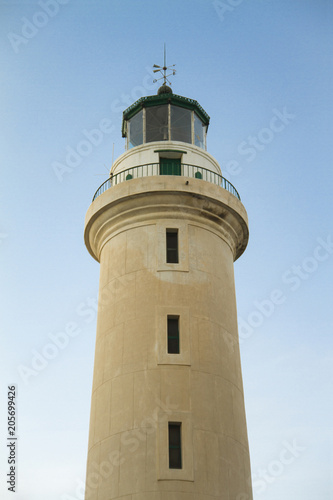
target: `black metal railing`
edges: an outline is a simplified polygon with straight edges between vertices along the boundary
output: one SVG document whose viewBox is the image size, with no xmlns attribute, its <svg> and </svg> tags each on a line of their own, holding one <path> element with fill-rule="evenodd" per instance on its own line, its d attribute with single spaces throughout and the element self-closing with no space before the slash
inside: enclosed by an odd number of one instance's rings
<svg viewBox="0 0 333 500">
<path fill-rule="evenodd" d="M 104 192 L 113 186 L 132 179 L 152 176 L 167 175 L 175 175 L 200 179 L 221 186 L 240 200 L 240 195 L 234 186 L 226 179 L 223 176 L 216 173 L 203 167 L 186 164 L 170 165 L 167 173 L 161 173 L 161 167 L 160 163 L 151 163 L 132 167 L 113 175 L 102 184 L 97 190 L 93 197 L 93 201 Z"/>
</svg>

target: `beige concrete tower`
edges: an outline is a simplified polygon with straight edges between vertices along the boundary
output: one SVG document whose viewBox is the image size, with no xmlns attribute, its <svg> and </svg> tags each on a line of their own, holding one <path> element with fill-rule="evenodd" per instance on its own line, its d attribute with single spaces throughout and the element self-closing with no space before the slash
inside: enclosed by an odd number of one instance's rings
<svg viewBox="0 0 333 500">
<path fill-rule="evenodd" d="M 99 188 L 87 213 L 85 224 L 85 243 L 90 253 L 100 264 L 100 279 L 96 347 L 92 396 L 86 488 L 86 500 L 252 500 L 249 455 L 238 339 L 233 263 L 244 251 L 248 240 L 247 214 L 234 187 L 223 178 L 218 163 L 206 150 L 206 136 L 210 117 L 196 101 L 173 94 L 170 88 L 163 84 L 157 95 L 141 98 L 123 113 L 123 135 L 126 139 L 126 151 L 113 164 L 110 179 Z"/>
</svg>

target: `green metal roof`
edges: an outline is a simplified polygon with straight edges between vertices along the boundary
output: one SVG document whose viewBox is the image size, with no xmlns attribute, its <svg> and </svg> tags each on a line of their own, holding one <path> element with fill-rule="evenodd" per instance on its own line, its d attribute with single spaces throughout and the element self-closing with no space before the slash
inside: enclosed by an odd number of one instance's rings
<svg viewBox="0 0 333 500">
<path fill-rule="evenodd" d="M 196 100 L 170 93 L 164 93 L 164 94 L 142 97 L 130 106 L 123 112 L 122 129 L 122 133 L 123 137 L 126 137 L 126 121 L 130 119 L 140 111 L 144 107 L 149 107 L 167 104 L 170 103 L 177 106 L 192 110 L 194 110 L 203 123 L 207 126 L 209 125 L 210 118 L 209 116 Z"/>
</svg>

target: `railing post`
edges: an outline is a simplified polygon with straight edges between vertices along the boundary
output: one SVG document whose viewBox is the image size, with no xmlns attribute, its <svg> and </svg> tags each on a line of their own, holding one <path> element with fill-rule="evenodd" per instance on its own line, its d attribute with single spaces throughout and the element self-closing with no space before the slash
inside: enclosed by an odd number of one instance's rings
<svg viewBox="0 0 333 500">
<path fill-rule="evenodd" d="M 111 176 L 98 188 L 93 197 L 93 201 L 99 196 L 111 187 L 131 178 L 136 178 L 148 176 L 156 176 L 160 174 L 159 163 L 149 163 L 130 168 Z M 181 176 L 196 177 L 196 173 L 200 173 L 203 180 L 214 183 L 225 189 L 240 200 L 239 194 L 235 187 L 226 179 L 217 173 L 203 167 L 182 163 L 181 166 Z M 174 169 L 171 174 L 175 175 Z"/>
</svg>

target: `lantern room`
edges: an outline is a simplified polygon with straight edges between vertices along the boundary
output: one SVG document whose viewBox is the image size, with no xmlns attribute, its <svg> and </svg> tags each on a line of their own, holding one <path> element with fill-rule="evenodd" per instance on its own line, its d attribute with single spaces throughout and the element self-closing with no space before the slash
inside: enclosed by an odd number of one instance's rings
<svg viewBox="0 0 333 500">
<path fill-rule="evenodd" d="M 188 143 L 206 150 L 206 136 L 210 118 L 203 108 L 199 104 L 196 100 L 173 94 L 171 88 L 164 84 L 159 89 L 157 95 L 142 97 L 125 110 L 123 114 L 122 131 L 123 138 L 126 138 L 126 150 L 147 143 L 158 141 L 178 141 Z"/>
</svg>

